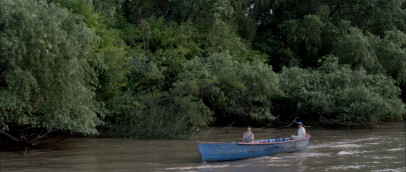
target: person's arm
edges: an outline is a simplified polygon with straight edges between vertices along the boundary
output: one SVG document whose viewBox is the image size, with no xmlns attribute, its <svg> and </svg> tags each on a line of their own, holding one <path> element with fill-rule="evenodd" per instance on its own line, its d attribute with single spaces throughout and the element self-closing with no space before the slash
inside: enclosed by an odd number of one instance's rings
<svg viewBox="0 0 406 172">
<path fill-rule="evenodd" d="M 242 142 L 245 142 L 244 137 L 245 139 L 245 132 L 243 135 Z"/>
<path fill-rule="evenodd" d="M 306 138 L 306 131 L 303 127 L 303 138 Z"/>
<path fill-rule="evenodd" d="M 251 143 L 255 142 L 254 141 L 254 133 L 252 133 L 252 138 Z"/>
</svg>

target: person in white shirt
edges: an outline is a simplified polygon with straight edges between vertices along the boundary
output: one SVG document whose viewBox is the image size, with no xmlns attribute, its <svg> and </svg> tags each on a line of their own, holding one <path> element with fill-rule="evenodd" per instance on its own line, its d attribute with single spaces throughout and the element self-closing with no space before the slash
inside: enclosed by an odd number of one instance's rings
<svg viewBox="0 0 406 172">
<path fill-rule="evenodd" d="M 290 137 L 293 139 L 304 139 L 306 134 L 306 132 L 303 126 L 303 123 L 301 122 L 297 122 L 298 126 L 298 136 L 291 135 L 293 136 Z"/>
</svg>

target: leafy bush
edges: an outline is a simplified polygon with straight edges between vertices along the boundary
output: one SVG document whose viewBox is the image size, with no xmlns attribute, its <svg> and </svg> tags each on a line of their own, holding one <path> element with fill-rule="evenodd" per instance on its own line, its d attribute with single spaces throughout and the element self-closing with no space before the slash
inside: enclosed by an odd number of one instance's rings
<svg viewBox="0 0 406 172">
<path fill-rule="evenodd" d="M 394 120 L 401 119 L 405 111 L 405 105 L 399 98 L 400 90 L 395 84 L 394 80 L 379 74 L 368 74 L 364 69 L 353 70 L 346 66 L 339 66 L 337 57 L 331 56 L 327 56 L 322 64 L 317 70 L 303 69 L 295 67 L 289 68 L 284 68 L 281 74 L 281 87 L 285 94 L 286 98 L 296 105 L 297 111 L 293 114 L 310 115 L 305 118 L 311 118 L 316 119 L 321 116 L 325 118 L 334 118 L 343 120 L 362 121 L 368 121 L 375 122 L 381 120 Z"/>
<path fill-rule="evenodd" d="M 80 16 L 74 15 L 67 10 L 61 8 L 54 4 L 48 4 L 41 1 L 5 0 L 0 2 L 1 14 L 0 25 L 2 29 L 0 36 L 1 43 L 0 64 L 1 68 L 0 79 L 0 131 L 12 130 L 11 126 L 34 128 L 59 129 L 67 131 L 88 134 L 97 133 L 96 126 L 103 123 L 98 117 L 104 111 L 101 103 L 95 100 L 95 87 L 98 83 L 95 72 L 90 64 L 98 58 L 93 56 L 93 48 L 97 46 L 99 38 L 94 34 L 93 30 L 87 27 Z"/>
<path fill-rule="evenodd" d="M 271 115 L 272 98 L 283 94 L 279 87 L 279 79 L 276 73 L 273 72 L 271 67 L 258 60 L 252 62 L 240 63 L 236 61 L 227 53 L 218 53 L 210 56 L 206 59 L 196 58 L 187 62 L 184 66 L 184 71 L 180 76 L 180 81 L 175 85 L 180 90 L 184 90 L 190 94 L 195 94 L 202 98 L 207 106 L 215 112 L 215 116 L 218 123 L 226 123 L 234 121 L 245 124 L 250 121 L 257 121 L 255 122 L 275 120 L 275 117 Z"/>
</svg>

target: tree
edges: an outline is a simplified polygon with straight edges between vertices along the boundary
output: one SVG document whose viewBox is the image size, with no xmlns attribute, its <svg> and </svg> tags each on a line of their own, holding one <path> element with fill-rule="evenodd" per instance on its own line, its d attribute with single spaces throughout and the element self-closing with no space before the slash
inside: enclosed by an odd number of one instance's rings
<svg viewBox="0 0 406 172">
<path fill-rule="evenodd" d="M 288 68 L 284 68 L 281 74 L 281 87 L 285 94 L 285 98 L 294 104 L 295 107 L 291 113 L 295 115 L 299 115 L 305 118 L 315 120 L 319 118 L 324 119 L 338 119 L 342 121 L 368 121 L 372 123 L 382 120 L 396 120 L 401 119 L 406 110 L 405 105 L 399 98 L 400 90 L 395 84 L 394 80 L 381 74 L 369 74 L 363 69 L 352 70 L 349 66 L 340 66 L 338 62 L 338 58 L 333 56 L 326 56 L 322 64 L 317 70 L 303 69 L 296 67 Z M 289 116 L 291 114 L 284 114 Z"/>
<path fill-rule="evenodd" d="M 40 138 L 52 131 L 60 130 L 68 132 L 91 134 L 97 133 L 96 126 L 102 124 L 99 117 L 103 115 L 103 107 L 101 103 L 95 100 L 95 88 L 98 84 L 95 71 L 90 63 L 99 57 L 93 55 L 93 50 L 98 44 L 99 39 L 89 27 L 83 22 L 83 18 L 72 13 L 52 3 L 48 4 L 42 1 L 13 0 L 5 0 L 0 2 L 1 14 L 0 25 L 2 29 L 0 36 L 1 43 L 0 64 L 1 68 L 0 83 L 0 130 L 15 140 L 32 144 Z M 40 132 L 42 128 L 50 132 Z"/>
<path fill-rule="evenodd" d="M 247 122 L 260 123 L 266 123 L 274 120 L 276 117 L 272 115 L 271 111 L 273 104 L 272 99 L 283 94 L 279 86 L 279 78 L 277 74 L 273 72 L 271 67 L 258 60 L 251 62 L 240 63 L 227 53 L 217 53 L 210 56 L 206 59 L 196 58 L 185 63 L 184 68 L 184 72 L 180 74 L 179 82 L 175 86 L 176 90 L 180 90 L 188 95 L 192 94 L 202 99 L 205 104 L 215 113 L 216 124 L 228 124 L 234 121 L 238 124 L 242 124 L 246 125 Z"/>
</svg>

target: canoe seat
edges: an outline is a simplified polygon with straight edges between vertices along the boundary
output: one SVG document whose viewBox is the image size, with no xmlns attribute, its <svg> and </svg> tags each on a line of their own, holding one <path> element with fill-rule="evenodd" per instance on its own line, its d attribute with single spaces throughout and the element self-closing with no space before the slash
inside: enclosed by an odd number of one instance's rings
<svg viewBox="0 0 406 172">
<path fill-rule="evenodd" d="M 294 140 L 291 138 L 277 138 L 273 139 L 269 139 L 259 140 L 255 140 L 256 143 L 266 143 L 281 142 L 285 141 Z"/>
</svg>

